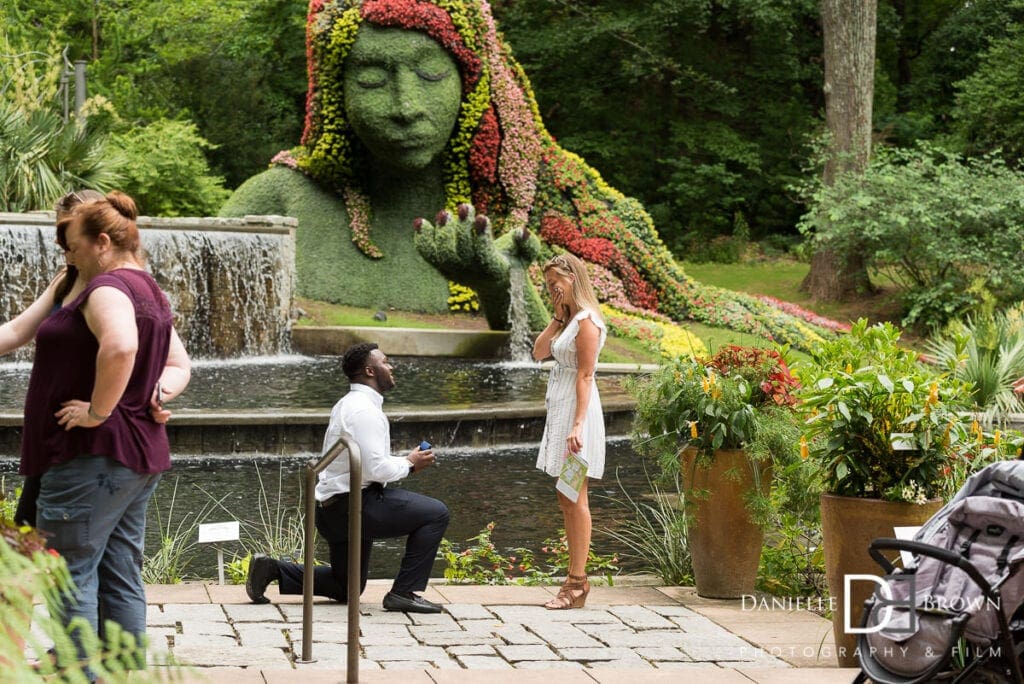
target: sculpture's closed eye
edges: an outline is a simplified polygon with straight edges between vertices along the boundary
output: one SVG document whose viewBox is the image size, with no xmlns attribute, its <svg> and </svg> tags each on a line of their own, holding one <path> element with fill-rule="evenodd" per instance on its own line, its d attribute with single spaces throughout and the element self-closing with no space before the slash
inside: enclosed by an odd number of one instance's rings
<svg viewBox="0 0 1024 684">
<path fill-rule="evenodd" d="M 418 76 L 424 80 L 431 82 L 439 82 L 448 77 L 450 72 L 447 70 L 433 70 L 417 69 L 415 72 Z"/>
</svg>

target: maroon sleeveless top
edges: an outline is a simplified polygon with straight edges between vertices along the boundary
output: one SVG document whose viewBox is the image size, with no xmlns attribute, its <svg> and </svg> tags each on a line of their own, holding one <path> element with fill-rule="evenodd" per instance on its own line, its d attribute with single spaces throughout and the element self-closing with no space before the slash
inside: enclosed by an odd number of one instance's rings
<svg viewBox="0 0 1024 684">
<path fill-rule="evenodd" d="M 35 339 L 35 355 L 25 403 L 20 472 L 26 475 L 41 475 L 54 466 L 79 456 L 98 455 L 109 457 L 138 473 L 158 473 L 170 468 L 170 454 L 165 426 L 154 422 L 149 413 L 150 398 L 168 359 L 172 321 L 170 307 L 164 294 L 147 272 L 133 269 L 117 269 L 94 278 L 80 296 L 48 317 L 39 327 Z M 95 379 L 98 342 L 88 327 L 81 308 L 95 289 L 102 286 L 113 287 L 125 293 L 133 303 L 138 334 L 138 349 L 133 369 L 125 392 L 107 420 L 95 428 L 74 428 L 66 432 L 54 415 L 65 401 L 75 399 L 90 402 Z"/>
</svg>

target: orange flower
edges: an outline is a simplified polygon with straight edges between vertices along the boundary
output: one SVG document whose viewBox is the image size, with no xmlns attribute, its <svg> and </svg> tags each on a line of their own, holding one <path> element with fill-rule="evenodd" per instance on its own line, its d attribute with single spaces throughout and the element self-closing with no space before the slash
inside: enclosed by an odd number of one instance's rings
<svg viewBox="0 0 1024 684">
<path fill-rule="evenodd" d="M 800 455 L 801 459 L 806 460 L 809 456 L 809 449 L 807 440 L 805 436 L 801 436 L 800 441 Z"/>
</svg>

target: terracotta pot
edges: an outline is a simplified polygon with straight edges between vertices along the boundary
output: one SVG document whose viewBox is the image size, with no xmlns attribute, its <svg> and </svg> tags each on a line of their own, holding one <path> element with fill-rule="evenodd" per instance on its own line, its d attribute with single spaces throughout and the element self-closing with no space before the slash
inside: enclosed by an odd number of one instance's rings
<svg viewBox="0 0 1024 684">
<path fill-rule="evenodd" d="M 868 553 L 868 547 L 875 538 L 894 537 L 894 527 L 922 525 L 940 509 L 943 503 L 939 498 L 923 504 L 897 502 L 823 494 L 820 499 L 825 566 L 831 600 L 833 628 L 839 667 L 860 667 L 855 653 L 857 634 L 848 634 L 844 628 L 844 607 L 848 604 L 850 608 L 850 625 L 856 628 L 860 625 L 864 602 L 869 598 L 875 587 L 870 581 L 851 581 L 849 597 L 845 595 L 844 575 L 882 575 L 882 570 Z"/>
<path fill-rule="evenodd" d="M 744 498 L 755 486 L 754 469 L 744 450 L 724 449 L 715 452 L 712 464 L 707 468 L 695 464 L 697 449 L 687 448 L 680 454 L 689 515 L 687 526 L 688 542 L 692 558 L 696 589 L 699 596 L 713 598 L 739 598 L 752 593 L 755 587 L 764 531 L 752 521 Z M 771 468 L 770 463 L 759 464 L 761 485 L 764 490 L 769 486 Z"/>
</svg>

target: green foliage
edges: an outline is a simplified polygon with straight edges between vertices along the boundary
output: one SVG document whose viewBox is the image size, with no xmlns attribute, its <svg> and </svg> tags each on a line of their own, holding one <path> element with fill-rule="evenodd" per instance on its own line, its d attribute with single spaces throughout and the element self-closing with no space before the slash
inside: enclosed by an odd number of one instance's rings
<svg viewBox="0 0 1024 684">
<path fill-rule="evenodd" d="M 53 51 L 49 54 L 34 49 L 36 45 L 12 40 L 1 25 L 0 27 L 0 95 L 0 211 L 18 212 L 51 208 L 56 200 L 71 188 L 111 189 L 120 180 L 121 157 L 106 148 L 106 135 L 94 124 L 88 125 L 88 116 L 64 121 L 57 86 L 63 66 L 53 41 L 40 46 Z M 99 109 L 102 104 L 92 101 L 89 106 Z"/>
<path fill-rule="evenodd" d="M 496 524 L 491 522 L 477 535 L 467 540 L 469 545 L 462 550 L 446 538 L 442 540 L 437 556 L 446 562 L 444 576 L 449 582 L 456 583 L 501 585 L 514 584 L 532 585 L 549 583 L 567 574 L 569 566 L 569 556 L 566 538 L 563 529 L 559 539 L 546 539 L 541 551 L 547 559 L 540 561 L 532 550 L 517 547 L 507 556 L 497 550 L 490 538 Z M 587 563 L 587 572 L 593 575 L 603 575 L 609 585 L 613 584 L 613 577 L 618 571 L 618 559 L 599 556 L 591 546 Z"/>
<path fill-rule="evenodd" d="M 112 142 L 125 159 L 123 191 L 135 198 L 141 213 L 153 216 L 203 216 L 215 214 L 230 194 L 223 186 L 223 179 L 211 174 L 204 151 L 214 147 L 199 135 L 196 124 L 160 119 L 147 126 L 133 128 L 125 133 L 114 135 Z"/>
<path fill-rule="evenodd" d="M 808 213 L 801 219 L 800 230 L 811 236 L 819 248 L 829 248 L 840 254 L 860 254 L 869 268 L 881 271 L 907 291 L 905 325 L 935 326 L 961 314 L 982 300 L 982 291 L 990 291 L 1000 303 L 1015 301 L 1023 295 L 1017 262 L 1024 235 L 1024 176 L 993 157 L 968 160 L 923 143 L 914 149 L 881 148 L 864 173 L 839 175 L 832 186 L 818 185 L 812 194 Z"/>
<path fill-rule="evenodd" d="M 963 142 L 968 154 L 998 153 L 1008 160 L 1021 160 L 1024 156 L 1024 68 L 1019 57 L 1024 49 L 1024 25 L 1018 24 L 1010 36 L 994 41 L 982 56 L 978 69 L 968 77 L 956 84 L 959 91 L 956 98 L 955 119 L 955 131 Z"/>
<path fill-rule="evenodd" d="M 43 537 L 30 526 L 16 526 L 7 517 L 0 517 L 0 622 L 3 626 L 4 638 L 0 639 L 0 665 L 3 669 L 4 681 L 19 682 L 42 682 L 53 681 L 86 682 L 86 668 L 103 681 L 125 681 L 132 669 L 131 680 L 142 682 L 166 681 L 179 676 L 177 670 L 139 671 L 145 662 L 145 644 L 137 643 L 135 636 L 125 632 L 114 622 L 108 621 L 105 626 L 105 640 L 100 640 L 86 620 L 76 616 L 66 628 L 56 617 L 65 595 L 74 588 L 64 559 L 54 551 L 45 549 Z M 44 658 L 36 665 L 25 658 L 25 646 L 42 655 L 52 642 L 55 654 L 53 658 Z M 47 611 L 34 611 L 34 602 L 41 599 Z M 81 660 L 72 633 L 76 635 L 84 656 Z"/>
<path fill-rule="evenodd" d="M 175 478 L 170 504 L 165 518 L 155 499 L 151 499 L 151 506 L 160 534 L 160 543 L 157 549 L 144 557 L 142 575 L 144 582 L 155 584 L 176 584 L 182 582 L 188 575 L 188 569 L 197 552 L 198 526 L 205 518 L 209 508 L 188 512 L 175 522 L 174 511 L 179 478 Z"/>
<path fill-rule="evenodd" d="M 249 553 L 263 553 L 275 558 L 301 559 L 305 538 L 305 512 L 299 504 L 289 505 L 283 494 L 285 473 L 283 465 L 279 465 L 276 491 L 272 495 L 268 492 L 258 465 L 254 462 L 258 483 L 257 499 L 255 507 L 259 520 L 251 519 L 251 507 L 242 516 L 236 511 L 229 510 L 223 503 L 223 498 L 218 498 L 198 485 L 195 486 L 210 498 L 212 508 L 220 510 L 239 521 L 241 546 Z"/>
<path fill-rule="evenodd" d="M 602 528 L 601 532 L 629 549 L 629 558 L 639 561 L 645 569 L 655 572 L 666 585 L 690 585 L 693 581 L 691 556 L 689 551 L 686 525 L 686 508 L 683 497 L 683 490 L 678 475 L 674 478 L 674 488 L 667 490 L 661 488 L 657 482 L 649 481 L 650 493 L 635 497 L 626 490 L 616 474 L 616 479 L 623 498 L 606 497 L 623 510 L 627 517 L 616 520 L 616 525 Z"/>
<path fill-rule="evenodd" d="M 1015 382 L 1024 376 L 1024 305 L 1018 304 L 1003 312 L 982 311 L 978 316 L 950 322 L 941 333 L 928 341 L 928 350 L 940 365 L 946 368 L 956 377 L 969 385 L 974 410 L 983 411 L 987 422 L 1004 422 L 1010 413 L 1022 411 L 1022 401 L 1013 388 Z"/>
<path fill-rule="evenodd" d="M 712 459 L 715 449 L 739 449 L 754 436 L 755 419 L 751 385 L 738 375 L 725 375 L 701 361 L 687 357 L 679 357 L 664 363 L 648 378 L 631 384 L 630 389 L 638 396 L 634 423 L 634 443 L 639 452 L 656 456 L 664 472 L 679 472 L 679 451 L 687 446 L 695 447 L 706 462 Z"/>
<path fill-rule="evenodd" d="M 824 343 L 812 352 L 813 363 L 799 367 L 803 388 L 797 392 L 802 401 L 801 409 L 807 416 L 804 431 L 804 444 L 813 463 L 821 470 L 825 492 L 844 496 L 871 497 L 895 501 L 918 501 L 936 496 L 943 484 L 943 470 L 970 439 L 961 413 L 969 403 L 969 391 L 965 384 L 947 374 L 919 363 L 915 352 L 899 346 L 900 331 L 888 323 L 868 327 L 864 318 L 855 323 L 849 335 Z"/>
<path fill-rule="evenodd" d="M 593 3 L 526 1 L 492 3 L 499 24 L 531 79 L 547 127 L 564 146 L 586 157 L 613 186 L 641 199 L 655 217 L 659 232 L 679 257 L 684 233 L 705 230 L 708 236 L 729 235 L 737 209 L 748 218 L 752 236 L 791 230 L 798 210 L 782 190 L 798 174 L 801 139 L 817 125 L 821 76 L 817 2 L 764 3 L 752 0 L 724 3 L 695 1 L 640 3 L 618 0 Z"/>
<path fill-rule="evenodd" d="M 1021 458 L 1021 450 L 1024 445 L 1024 434 L 1017 430 L 983 430 L 979 423 L 973 422 L 970 429 L 971 438 L 943 470 L 944 480 L 941 495 L 946 501 L 956 494 L 970 476 L 992 463 Z"/>
</svg>

